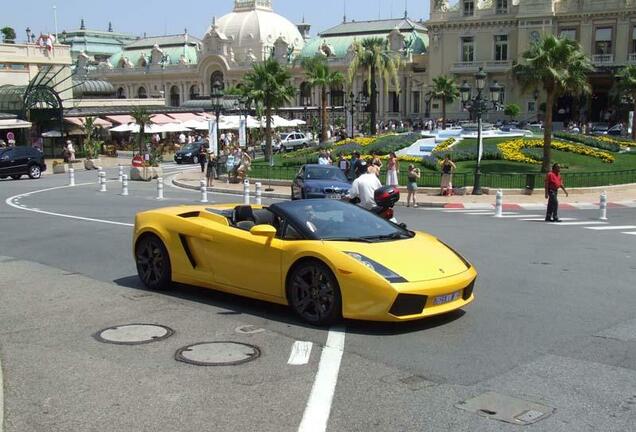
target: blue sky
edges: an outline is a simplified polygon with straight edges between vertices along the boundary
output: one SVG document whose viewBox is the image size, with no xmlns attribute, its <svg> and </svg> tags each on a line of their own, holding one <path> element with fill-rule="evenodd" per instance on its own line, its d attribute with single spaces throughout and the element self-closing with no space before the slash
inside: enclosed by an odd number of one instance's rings
<svg viewBox="0 0 636 432">
<path fill-rule="evenodd" d="M 142 36 L 145 31 L 149 35 L 157 35 L 182 33 L 186 27 L 193 36 L 202 37 L 211 23 L 213 16 L 222 16 L 233 9 L 234 0 L 156 0 L 150 1 L 128 0 L 61 0 L 53 1 L 43 0 L 19 1 L 1 0 L 0 27 L 9 26 L 14 28 L 20 41 L 25 39 L 25 30 L 28 25 L 35 33 L 46 32 L 54 32 L 53 4 L 57 6 L 58 30 L 70 30 L 79 28 L 81 18 L 85 18 L 88 29 L 107 30 L 109 21 L 112 21 L 115 30 Z M 306 22 L 312 23 L 312 34 L 342 22 L 344 0 L 274 0 L 275 11 L 294 22 L 300 22 L 304 14 Z M 348 19 L 362 20 L 403 16 L 406 0 L 346 0 Z M 427 18 L 429 14 L 429 0 L 408 0 L 409 15 L 415 19 Z"/>
</svg>

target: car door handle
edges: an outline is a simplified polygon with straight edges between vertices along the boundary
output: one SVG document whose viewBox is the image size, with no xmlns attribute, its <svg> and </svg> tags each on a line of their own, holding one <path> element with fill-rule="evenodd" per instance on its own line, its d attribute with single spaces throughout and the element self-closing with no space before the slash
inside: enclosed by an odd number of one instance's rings
<svg viewBox="0 0 636 432">
<path fill-rule="evenodd" d="M 206 241 L 212 242 L 215 241 L 214 237 L 212 235 L 206 234 L 201 234 L 201 238 Z"/>
</svg>

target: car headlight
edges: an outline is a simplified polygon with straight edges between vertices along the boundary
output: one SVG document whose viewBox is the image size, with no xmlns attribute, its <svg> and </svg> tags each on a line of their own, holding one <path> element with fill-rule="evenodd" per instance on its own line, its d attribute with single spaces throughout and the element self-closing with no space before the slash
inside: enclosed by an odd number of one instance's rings
<svg viewBox="0 0 636 432">
<path fill-rule="evenodd" d="M 192 153 L 188 153 L 184 155 L 187 157 L 191 157 L 192 155 Z"/>
<path fill-rule="evenodd" d="M 361 254 L 353 252 L 345 252 L 346 254 L 355 259 L 367 267 L 373 270 L 381 276 L 390 282 L 395 283 L 404 283 L 408 281 L 402 277 L 391 270 L 380 264 Z"/>
</svg>

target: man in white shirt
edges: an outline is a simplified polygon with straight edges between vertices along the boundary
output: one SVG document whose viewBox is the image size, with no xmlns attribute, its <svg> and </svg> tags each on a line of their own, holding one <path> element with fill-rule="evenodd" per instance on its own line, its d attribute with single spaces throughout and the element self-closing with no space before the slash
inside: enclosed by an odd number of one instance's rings
<svg viewBox="0 0 636 432">
<path fill-rule="evenodd" d="M 374 194 L 376 190 L 382 187 L 382 185 L 375 172 L 373 165 L 368 165 L 366 173 L 360 176 L 353 182 L 349 196 L 351 198 L 358 198 L 361 200 L 359 205 L 369 210 L 376 206 L 374 198 Z"/>
<path fill-rule="evenodd" d="M 186 135 L 182 132 L 179 136 L 178 140 L 180 145 L 184 145 L 186 142 Z"/>
</svg>

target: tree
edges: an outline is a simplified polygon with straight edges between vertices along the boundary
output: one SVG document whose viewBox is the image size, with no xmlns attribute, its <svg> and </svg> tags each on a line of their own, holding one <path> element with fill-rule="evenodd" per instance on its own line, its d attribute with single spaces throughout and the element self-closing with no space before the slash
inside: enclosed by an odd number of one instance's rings
<svg viewBox="0 0 636 432">
<path fill-rule="evenodd" d="M 381 79 L 385 85 L 386 92 L 388 93 L 388 87 L 392 82 L 395 87 L 397 92 L 399 92 L 399 82 L 398 71 L 401 64 L 400 60 L 394 53 L 390 51 L 387 39 L 376 37 L 370 37 L 354 43 L 352 47 L 354 54 L 349 67 L 349 82 L 352 83 L 356 75 L 361 71 L 367 78 L 368 92 L 370 96 L 370 123 L 371 136 L 377 133 L 376 119 L 377 113 L 377 99 L 378 95 L 377 84 L 378 79 Z"/>
<path fill-rule="evenodd" d="M 515 118 L 520 114 L 521 110 L 520 106 L 517 104 L 512 103 L 505 106 L 504 113 L 505 115 L 510 117 L 511 121 Z"/>
<path fill-rule="evenodd" d="M 288 68 L 279 64 L 274 58 L 270 58 L 262 63 L 253 63 L 253 70 L 246 74 L 243 80 L 243 84 L 240 88 L 247 101 L 248 105 L 255 104 L 258 112 L 261 108 L 266 118 L 266 142 L 265 157 L 268 162 L 272 159 L 272 116 L 274 111 L 292 100 L 297 92 L 290 82 L 291 78 L 291 74 Z"/>
<path fill-rule="evenodd" d="M 577 95 L 591 92 L 588 75 L 593 69 L 589 59 L 582 52 L 578 43 L 566 38 L 561 39 L 551 35 L 547 35 L 532 45 L 522 56 L 523 62 L 516 65 L 513 70 L 515 77 L 521 84 L 524 91 L 530 91 L 540 86 L 544 89 L 546 96 L 546 107 L 544 131 L 543 163 L 542 168 L 543 172 L 549 172 L 551 165 L 551 150 L 553 123 L 553 113 L 556 99 L 564 94 Z"/>
<path fill-rule="evenodd" d="M 0 33 L 2 33 L 3 37 L 3 43 L 14 44 L 16 39 L 16 34 L 15 30 L 11 27 L 6 27 L 0 29 Z"/>
<path fill-rule="evenodd" d="M 86 136 L 86 139 L 84 143 L 84 148 L 86 152 L 86 159 L 93 159 L 97 158 L 101 146 L 103 142 L 98 140 L 94 137 L 97 127 L 95 124 L 95 117 L 86 117 L 83 122 L 82 129 Z"/>
<path fill-rule="evenodd" d="M 317 87 L 321 89 L 321 132 L 320 141 L 325 143 L 328 139 L 328 115 L 327 111 L 328 97 L 328 88 L 342 84 L 344 81 L 344 76 L 341 72 L 335 71 L 331 71 L 324 56 L 318 55 L 312 58 L 307 58 L 302 61 L 302 66 L 305 71 L 307 81 L 312 88 Z"/>
<path fill-rule="evenodd" d="M 452 104 L 459 98 L 460 94 L 459 89 L 453 77 L 449 77 L 444 75 L 433 78 L 433 86 L 429 93 L 432 98 L 441 101 L 442 105 L 442 118 L 443 120 L 442 129 L 446 129 L 447 119 L 447 104 Z"/>
<path fill-rule="evenodd" d="M 151 114 L 143 107 L 134 107 L 130 115 L 135 119 L 135 122 L 140 128 L 138 136 L 138 145 L 140 154 L 144 154 L 144 139 L 145 131 L 146 127 L 152 124 Z"/>
<path fill-rule="evenodd" d="M 628 96 L 633 104 L 634 117 L 632 123 L 632 140 L 636 140 L 636 66 L 632 65 L 622 68 L 616 76 L 618 80 L 614 88 L 615 93 L 624 97 Z"/>
</svg>

